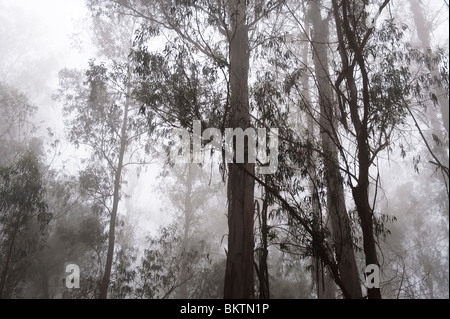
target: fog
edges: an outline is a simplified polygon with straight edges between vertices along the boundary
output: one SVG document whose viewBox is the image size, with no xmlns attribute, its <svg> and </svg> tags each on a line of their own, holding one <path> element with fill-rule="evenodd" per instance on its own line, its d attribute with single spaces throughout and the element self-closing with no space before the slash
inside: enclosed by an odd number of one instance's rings
<svg viewBox="0 0 450 319">
<path fill-rule="evenodd" d="M 363 298 L 410 299 L 449 299 L 448 212 L 449 208 L 448 61 L 448 3 L 432 0 L 370 1 L 366 4 L 324 0 L 315 2 L 271 1 L 243 4 L 238 1 L 159 1 L 0 0 L 0 298 L 11 299 L 253 299 L 354 299 Z M 224 135 L 225 129 L 266 128 L 267 137 L 252 136 L 257 154 L 253 163 L 249 154 L 251 135 L 242 138 L 243 163 L 225 161 L 223 146 L 239 152 L 238 135 L 234 144 L 203 132 L 208 127 Z M 200 121 L 203 137 L 197 146 L 205 150 L 201 161 L 195 161 L 196 121 Z M 260 167 L 277 164 L 276 173 L 261 174 Z M 179 164 L 172 154 L 188 154 Z M 380 13 L 373 25 L 366 21 Z M 190 139 L 184 144 L 181 128 Z M 369 265 L 376 265 L 373 274 L 367 271 Z M 269 136 L 270 127 L 278 133 Z"/>
</svg>

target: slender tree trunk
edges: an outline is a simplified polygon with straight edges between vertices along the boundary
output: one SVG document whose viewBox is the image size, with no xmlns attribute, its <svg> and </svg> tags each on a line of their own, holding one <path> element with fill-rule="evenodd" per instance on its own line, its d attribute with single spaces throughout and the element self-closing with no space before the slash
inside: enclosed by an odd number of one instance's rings
<svg viewBox="0 0 450 319">
<path fill-rule="evenodd" d="M 431 45 L 430 36 L 432 33 L 432 27 L 430 22 L 426 18 L 424 14 L 422 5 L 419 0 L 410 0 L 410 5 L 413 15 L 416 27 L 418 37 L 421 42 L 423 52 L 424 51 L 431 50 Z M 443 124 L 448 136 L 449 136 L 449 99 L 445 90 L 441 87 L 436 87 L 437 97 L 440 107 L 442 115 Z M 430 72 L 435 76 L 439 78 L 439 70 L 431 65 L 428 65 Z M 437 120 L 432 122 L 432 126 L 435 133 L 439 133 L 441 130 L 439 125 L 437 125 Z M 436 114 L 432 114 L 432 118 L 436 118 Z"/>
<path fill-rule="evenodd" d="M 182 252 L 183 256 L 182 261 L 181 282 L 184 283 L 178 288 L 177 295 L 177 299 L 188 299 L 188 289 L 187 281 L 189 274 L 189 263 L 191 247 L 189 238 L 190 228 L 192 221 L 193 208 L 192 201 L 192 165 L 196 164 L 188 164 L 188 171 L 186 177 L 186 184 L 187 188 L 185 193 L 184 204 L 184 228 L 183 233 Z"/>
<path fill-rule="evenodd" d="M 438 113 L 434 107 L 428 107 L 426 111 L 427 117 L 430 121 L 432 132 L 439 138 L 441 142 L 448 145 L 449 131 L 449 102 L 448 93 L 441 87 L 435 84 L 434 88 L 442 117 L 442 124 L 438 116 Z M 410 0 L 410 5 L 413 15 L 416 27 L 418 37 L 421 43 L 422 49 L 424 53 L 431 49 L 431 42 L 430 38 L 432 33 L 432 24 L 426 19 L 422 5 L 419 0 Z M 437 147 L 437 149 L 428 150 L 438 156 L 444 165 L 449 162 L 449 157 L 448 148 L 442 147 Z M 427 64 L 428 69 L 433 76 L 439 79 L 441 76 L 439 72 L 439 67 L 431 64 Z M 442 179 L 446 186 L 449 183 L 448 176 L 442 173 Z M 441 130 L 444 126 L 445 131 Z M 422 137 L 425 141 L 425 136 Z"/>
<path fill-rule="evenodd" d="M 353 196 L 361 223 L 363 235 L 363 243 L 366 265 L 375 265 L 380 266 L 378 260 L 375 240 L 374 227 L 374 218 L 372 209 L 369 200 L 369 179 L 370 157 L 370 151 L 368 141 L 368 120 L 370 107 L 369 88 L 369 80 L 364 58 L 360 47 L 358 46 L 355 34 L 351 31 L 348 10 L 350 8 L 348 0 L 343 0 L 343 7 L 344 27 L 349 44 L 355 55 L 355 59 L 360 69 L 362 80 L 362 121 L 357 114 L 359 110 L 357 98 L 350 103 L 352 120 L 356 130 L 357 135 L 358 163 L 359 167 L 358 178 L 358 185 L 352 189 Z M 368 299 L 381 299 L 381 293 L 380 288 L 375 287 L 368 289 Z M 353 72 L 348 72 L 348 76 L 354 81 Z M 353 95 L 358 94 L 354 91 Z"/>
<path fill-rule="evenodd" d="M 350 116 L 356 131 L 356 138 L 358 153 L 357 157 L 358 161 L 358 184 L 352 188 L 352 192 L 358 214 L 361 221 L 361 227 L 363 235 L 363 243 L 366 265 L 379 265 L 375 241 L 373 213 L 369 200 L 369 179 L 370 155 L 368 137 L 368 122 L 370 106 L 369 89 L 369 80 L 363 55 L 361 49 L 358 44 L 354 31 L 352 31 L 350 19 L 357 19 L 349 14 L 351 7 L 348 0 L 342 0 L 342 6 L 343 10 L 342 14 L 343 20 L 342 24 L 349 47 L 353 54 L 361 73 L 362 83 L 362 88 L 361 88 L 363 100 L 360 108 L 358 97 L 358 90 L 352 67 L 346 71 L 346 76 L 350 92 Z M 368 293 L 368 299 L 381 299 L 381 293 L 380 288 L 369 288 Z M 360 117 L 360 112 L 362 115 L 362 120 Z M 343 50 L 342 44 L 340 47 Z"/>
<path fill-rule="evenodd" d="M 13 231 L 11 240 L 6 257 L 5 263 L 3 267 L 1 276 L 0 281 L 0 299 L 4 299 L 4 291 L 6 284 L 7 275 L 9 268 L 10 261 L 11 259 L 15 241 L 20 225 L 20 217 L 19 212 L 17 212 L 18 216 Z"/>
<path fill-rule="evenodd" d="M 313 267 L 312 278 L 316 291 L 318 299 L 335 299 L 336 293 L 336 286 L 334 282 L 319 256 L 312 258 Z M 321 227 L 324 227 L 322 220 L 322 215 L 317 183 L 316 182 L 316 165 L 317 163 L 316 152 L 312 152 L 309 165 L 308 163 L 309 186 L 311 197 L 312 210 L 315 222 L 313 226 L 316 232 L 319 232 Z M 307 104 L 312 105 L 311 101 L 309 80 L 308 76 L 303 76 L 301 80 L 302 94 Z M 309 112 L 307 120 L 308 139 L 312 140 L 315 135 L 315 121 L 313 117 L 313 112 Z M 308 56 L 309 52 L 309 45 L 305 43 L 302 49 L 302 60 L 305 65 L 309 65 L 309 61 Z M 310 31 L 309 21 L 305 21 L 305 30 Z"/>
<path fill-rule="evenodd" d="M 313 25 L 313 37 L 314 63 L 319 93 L 320 115 L 319 124 L 320 124 L 322 144 L 324 155 L 323 159 L 327 189 L 327 207 L 330 218 L 332 233 L 332 237 L 335 244 L 336 256 L 339 270 L 343 283 L 352 299 L 362 299 L 362 294 L 352 241 L 350 223 L 346 208 L 344 192 L 342 181 L 339 170 L 339 162 L 336 143 L 337 143 L 336 122 L 335 110 L 333 101 L 332 90 L 328 68 L 329 63 L 327 49 L 327 44 L 329 40 L 329 31 L 328 22 L 322 19 L 320 12 L 320 1 L 311 1 L 310 15 Z"/>
<path fill-rule="evenodd" d="M 254 241 L 253 229 L 254 223 L 254 179 L 244 170 L 254 173 L 254 164 L 246 163 L 242 164 L 230 164 L 229 169 L 227 190 L 228 202 L 228 225 L 229 229 L 228 242 L 228 249 L 224 288 L 224 297 L 228 299 L 232 298 L 249 299 L 254 298 L 254 261 L 253 257 Z M 230 92 L 231 123 L 232 128 L 240 128 L 244 130 L 250 126 L 248 82 L 249 58 L 249 48 L 248 27 L 246 23 L 246 1 L 232 0 L 228 3 L 231 27 L 230 42 Z"/>
<path fill-rule="evenodd" d="M 313 258 L 314 267 L 313 274 L 313 278 L 315 285 L 318 299 L 336 299 L 336 285 L 322 261 L 320 256 L 318 256 Z M 311 195 L 312 206 L 312 210 L 314 218 L 314 223 L 313 227 L 317 233 L 320 233 L 323 227 L 327 227 L 324 223 L 321 208 L 317 184 L 316 182 L 316 173 L 315 164 L 316 160 L 313 154 L 312 162 L 308 168 L 308 173 L 310 177 L 310 181 L 309 183 Z M 308 122 L 308 131 L 311 136 L 314 134 L 313 120 L 309 117 Z"/>
<path fill-rule="evenodd" d="M 106 299 L 107 297 L 114 254 L 115 240 L 115 231 L 120 193 L 122 172 L 123 168 L 124 157 L 127 145 L 127 136 L 126 132 L 128 123 L 128 112 L 129 112 L 131 88 L 128 83 L 127 93 L 121 130 L 121 136 L 118 163 L 115 173 L 114 182 L 113 203 L 109 225 L 108 246 L 107 256 L 105 265 L 105 269 L 100 288 L 99 299 Z"/>
<path fill-rule="evenodd" d="M 342 0 L 339 5 L 337 0 L 333 0 L 334 13 L 337 27 L 337 33 L 339 41 L 339 52 L 341 56 L 345 78 L 349 95 L 348 101 L 350 110 L 350 115 L 356 134 L 358 168 L 358 176 L 357 185 L 352 187 L 352 192 L 361 225 L 363 236 L 363 245 L 366 265 L 379 265 L 376 248 L 373 225 L 373 212 L 370 205 L 368 192 L 369 188 L 369 170 L 370 166 L 368 138 L 368 117 L 370 106 L 370 102 L 368 88 L 369 82 L 366 68 L 365 61 L 355 35 L 351 28 L 350 18 L 356 19 L 348 14 L 351 9 L 349 0 Z M 361 109 L 359 104 L 358 89 L 354 75 L 354 70 L 349 64 L 349 59 L 346 50 L 344 35 L 348 41 L 348 45 L 353 54 L 357 64 L 359 66 L 363 83 L 362 92 L 363 99 Z M 368 299 L 381 299 L 381 292 L 379 288 L 370 288 L 368 291 Z M 342 8 L 342 20 L 340 14 L 340 8 Z M 362 119 L 359 117 L 362 113 Z"/>
<path fill-rule="evenodd" d="M 258 251 L 258 263 L 257 274 L 259 282 L 259 299 L 270 299 L 269 277 L 267 260 L 268 258 L 268 236 L 269 230 L 267 220 L 268 220 L 267 215 L 267 190 L 264 189 L 264 195 L 263 206 L 260 212 L 258 204 L 258 209 L 259 217 L 261 232 L 261 247 Z"/>
</svg>

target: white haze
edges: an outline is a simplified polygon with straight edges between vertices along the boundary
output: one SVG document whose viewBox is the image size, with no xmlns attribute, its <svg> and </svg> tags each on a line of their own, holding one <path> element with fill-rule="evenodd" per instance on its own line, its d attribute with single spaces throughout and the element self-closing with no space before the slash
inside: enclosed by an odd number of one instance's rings
<svg viewBox="0 0 450 319">
<path fill-rule="evenodd" d="M 35 119 L 42 129 L 40 133 L 43 137 L 49 127 L 61 141 L 59 149 L 60 155 L 54 159 L 52 168 L 66 167 L 75 173 L 80 164 L 80 157 L 88 155 L 76 150 L 65 140 L 63 119 L 60 105 L 51 100 L 51 96 L 58 86 L 58 72 L 63 68 L 86 68 L 89 59 L 95 57 L 95 50 L 90 42 L 89 29 L 87 25 L 87 10 L 83 0 L 0 0 L 0 17 L 0 22 L 8 33 L 8 43 L 0 43 L 0 56 L 6 56 L 8 60 L 0 62 L 0 72 L 5 78 L 0 79 L 28 93 L 32 102 L 40 108 Z M 137 232 L 135 236 L 137 241 L 142 241 L 149 231 L 154 231 L 160 225 L 169 222 L 171 217 L 164 209 L 167 201 L 159 196 L 157 190 L 161 182 L 157 179 L 159 164 L 155 162 L 138 180 L 131 169 L 127 178 L 129 187 L 125 187 L 125 192 L 129 194 L 133 193 L 133 197 L 121 202 L 122 211 L 126 211 L 130 222 L 135 225 Z M 411 199 L 398 197 L 388 200 L 392 195 L 400 196 L 410 189 L 418 193 L 422 187 L 432 187 L 431 182 L 424 177 L 421 185 L 413 180 L 417 178 L 412 167 L 412 159 L 407 157 L 396 162 L 388 161 L 380 163 L 384 194 L 379 194 L 380 204 L 385 213 L 396 215 L 402 212 L 398 208 L 407 208 Z M 448 48 L 448 25 L 441 23 L 433 39 L 434 43 Z M 443 1 L 430 1 L 431 8 L 440 9 Z M 402 214 L 399 218 L 399 224 L 408 222 L 408 215 Z M 422 165 L 422 174 L 432 175 L 433 172 Z M 440 221 L 426 221 L 431 224 L 438 224 Z M 394 7 L 399 14 L 403 8 Z"/>
<path fill-rule="evenodd" d="M 51 100 L 51 95 L 55 92 L 58 85 L 58 72 L 64 68 L 87 69 L 89 59 L 96 57 L 96 50 L 92 43 L 87 9 L 83 0 L 0 0 L 0 10 L 5 9 L 0 14 L 0 23 L 6 26 L 10 43 L 0 43 L 2 53 L 13 62 L 5 61 L 0 62 L 0 66 L 7 64 L 8 72 L 0 72 L 9 76 L 1 80 L 13 85 L 27 94 L 34 105 L 38 105 L 38 111 L 34 119 L 40 128 L 39 134 L 46 140 L 47 128 L 51 129 L 54 134 L 54 138 L 61 141 L 56 151 L 61 154 L 49 154 L 52 169 L 59 169 L 63 167 L 74 173 L 82 166 L 80 161 L 89 155 L 80 149 L 75 149 L 65 138 L 61 105 Z M 121 203 L 121 213 L 126 212 L 127 218 L 136 230 L 135 239 L 141 242 L 149 232 L 154 232 L 159 226 L 169 222 L 171 216 L 162 210 L 164 200 L 155 192 L 161 181 L 156 179 L 159 169 L 153 165 L 136 180 L 134 170 L 129 170 L 129 175 L 125 179 L 129 180 L 128 184 L 133 190 L 133 197 Z M 125 187 L 125 193 L 130 194 L 132 190 Z"/>
</svg>

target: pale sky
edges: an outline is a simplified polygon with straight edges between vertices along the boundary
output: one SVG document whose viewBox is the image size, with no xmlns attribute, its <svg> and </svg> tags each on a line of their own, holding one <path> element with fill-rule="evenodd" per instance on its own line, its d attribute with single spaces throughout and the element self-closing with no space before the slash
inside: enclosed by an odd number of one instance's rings
<svg viewBox="0 0 450 319">
<path fill-rule="evenodd" d="M 63 68 L 70 68 L 87 69 L 89 59 L 94 58 L 96 51 L 90 42 L 89 23 L 86 18 L 89 14 L 85 6 L 85 0 L 0 0 L 0 23 L 6 24 L 7 38 L 12 44 L 5 44 L 5 50 L 0 50 L 0 58 L 2 53 L 13 60 L 24 51 L 20 63 L 11 68 L 11 79 L 0 79 L 9 81 L 28 94 L 32 102 L 39 107 L 39 111 L 35 119 L 42 128 L 42 135 L 46 136 L 46 128 L 49 127 L 56 133 L 55 138 L 59 138 L 63 142 L 60 148 L 61 156 L 55 158 L 51 165 L 55 170 L 63 165 L 75 174 L 80 162 L 79 158 L 89 155 L 77 149 L 64 140 L 64 125 L 61 105 L 51 100 L 51 95 L 58 87 L 58 72 Z M 160 198 L 155 197 L 153 187 L 158 170 L 150 169 L 149 174 L 144 174 L 140 180 L 140 186 L 134 191 L 132 212 L 130 218 L 139 220 L 140 232 L 135 236 L 143 238 L 149 230 L 154 230 L 159 224 L 169 221 L 169 216 L 165 216 L 158 211 L 163 207 Z M 121 205 L 130 205 L 125 202 Z"/>
<path fill-rule="evenodd" d="M 74 50 L 70 47 L 71 41 L 70 36 L 81 31 L 82 31 L 83 23 L 82 19 L 86 16 L 87 12 L 83 0 L 0 0 L 0 3 L 12 9 L 11 14 L 18 12 L 26 18 L 27 25 L 22 17 L 16 20 L 18 27 L 22 28 L 24 33 L 34 34 L 39 40 L 40 50 L 44 51 L 49 50 L 54 50 L 60 53 L 64 53 L 68 54 Z"/>
<path fill-rule="evenodd" d="M 89 28 L 85 18 L 88 13 L 85 7 L 85 0 L 0 0 L 0 10 L 5 9 L 0 15 L 0 23 L 5 23 L 1 18 L 6 16 L 7 25 L 5 29 L 8 33 L 9 39 L 16 39 L 17 51 L 23 50 L 29 54 L 25 54 L 22 63 L 21 72 L 28 72 L 29 81 L 14 83 L 19 86 L 24 85 L 23 89 L 28 91 L 25 82 L 33 85 L 34 93 L 31 97 L 34 103 L 39 106 L 38 121 L 42 123 L 43 128 L 49 126 L 63 137 L 63 122 L 61 114 L 61 106 L 51 101 L 50 97 L 57 86 L 57 75 L 60 70 L 65 67 L 82 69 L 87 67 L 88 59 L 95 57 L 95 50 L 89 45 Z M 158 202 L 148 200 L 153 195 L 148 187 L 143 187 L 140 193 L 135 197 L 136 211 L 150 207 L 157 210 L 163 206 Z M 80 154 L 68 145 L 62 151 L 64 157 L 74 159 L 73 154 Z M 448 26 L 441 25 L 443 38 L 438 41 L 448 45 Z M 154 224 L 157 218 L 161 219 L 162 213 L 154 217 L 146 216 L 150 219 L 143 223 Z M 436 5 L 442 1 L 432 0 L 429 2 Z M 17 54 L 11 51 L 9 55 L 14 58 Z M 2 51 L 8 53 L 9 47 Z M 405 8 L 396 8 L 401 12 Z M 155 179 L 154 175 L 147 179 Z M 146 186 L 150 184 L 145 181 Z M 0 43 L 0 48 L 4 43 Z"/>
<path fill-rule="evenodd" d="M 89 58 L 94 57 L 94 50 L 90 45 L 86 18 L 88 13 L 83 0 L 0 0 L 0 22 L 4 24 L 3 28 L 8 34 L 0 38 L 8 40 L 1 52 L 7 77 L 2 79 L 27 93 L 32 103 L 40 107 L 35 119 L 44 130 L 49 126 L 58 134 L 63 134 L 63 123 L 60 105 L 57 105 L 50 99 L 58 84 L 58 72 L 63 68 L 86 68 Z"/>
<path fill-rule="evenodd" d="M 86 68 L 88 59 L 93 56 L 94 51 L 89 44 L 89 37 L 86 31 L 87 13 L 83 0 L 0 0 L 0 22 L 4 24 L 2 29 L 8 33 L 0 38 L 8 41 L 2 51 L 3 65 L 6 70 L 7 78 L 0 79 L 15 86 L 28 94 L 33 103 L 39 106 L 39 112 L 36 119 L 40 122 L 46 122 L 56 130 L 62 128 L 62 122 L 58 110 L 51 109 L 53 103 L 50 98 L 58 83 L 58 72 L 63 68 Z M 75 44 L 82 44 L 81 47 L 76 48 Z"/>
</svg>

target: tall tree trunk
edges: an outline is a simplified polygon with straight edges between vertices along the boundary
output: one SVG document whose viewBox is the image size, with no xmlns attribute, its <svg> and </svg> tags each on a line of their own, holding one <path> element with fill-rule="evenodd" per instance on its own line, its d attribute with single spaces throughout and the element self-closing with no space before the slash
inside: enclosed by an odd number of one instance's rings
<svg viewBox="0 0 450 319">
<path fill-rule="evenodd" d="M 336 293 L 336 286 L 329 273 L 321 260 L 320 256 L 312 258 L 313 268 L 312 277 L 318 299 L 335 299 Z M 316 182 L 316 165 L 317 163 L 316 152 L 312 152 L 309 164 L 308 165 L 309 184 L 311 199 L 312 210 L 315 222 L 313 226 L 316 232 L 319 232 L 321 227 L 324 227 L 322 220 L 322 215 L 320 202 L 317 183 Z M 312 105 L 311 101 L 309 80 L 308 76 L 303 76 L 301 82 L 302 94 L 307 104 Z M 313 117 L 313 112 L 309 112 L 307 120 L 308 139 L 313 140 L 315 133 L 315 120 Z M 309 45 L 305 43 L 302 49 L 302 60 L 305 65 L 309 65 L 309 61 L 308 56 L 309 52 Z M 305 29 L 308 33 L 310 28 L 309 21 L 305 21 Z M 308 39 L 309 34 L 305 35 Z"/>
<path fill-rule="evenodd" d="M 433 134 L 439 138 L 442 143 L 446 143 L 448 146 L 449 130 L 449 102 L 448 93 L 441 87 L 435 84 L 434 88 L 442 117 L 442 125 L 440 121 L 437 113 L 434 107 L 428 107 L 426 111 L 427 117 L 430 121 Z M 409 0 L 415 23 L 418 37 L 421 43 L 422 50 L 425 54 L 428 50 L 432 50 L 430 37 L 432 33 L 432 23 L 426 19 L 422 5 L 419 0 Z M 436 149 L 429 148 L 430 153 L 433 152 L 444 165 L 449 162 L 448 148 L 443 147 L 439 147 Z M 437 78 L 441 78 L 438 66 L 427 63 L 427 67 L 432 75 Z M 449 182 L 448 175 L 442 174 L 443 181 L 447 186 Z M 424 140 L 427 138 L 422 134 Z M 445 131 L 442 130 L 443 125 Z"/>
<path fill-rule="evenodd" d="M 418 36 L 421 43 L 423 52 L 427 52 L 427 50 L 431 50 L 431 44 L 430 37 L 432 33 L 432 26 L 430 22 L 426 20 L 421 2 L 418 0 L 409 0 L 411 9 L 414 19 Z M 445 92 L 444 88 L 440 87 L 436 87 L 436 93 L 439 105 L 441 110 L 444 127 L 446 131 L 449 137 L 449 99 L 447 95 L 448 92 Z M 430 72 L 435 76 L 439 78 L 439 70 L 431 65 L 428 65 Z M 432 121 L 432 126 L 435 133 L 439 133 L 441 131 L 439 126 L 436 121 Z M 432 118 L 436 118 L 436 114 L 431 114 Z"/>
<path fill-rule="evenodd" d="M 120 196 L 121 180 L 123 168 L 124 157 L 128 141 L 126 132 L 128 123 L 128 115 L 130 104 L 131 87 L 128 83 L 123 119 L 122 121 L 120 147 L 119 151 L 118 162 L 115 173 L 114 180 L 113 205 L 112 208 L 109 226 L 108 245 L 107 257 L 105 265 L 105 269 L 99 292 L 99 299 L 106 299 L 109 285 L 113 260 L 115 243 L 115 230 L 117 217 L 118 207 Z"/>
<path fill-rule="evenodd" d="M 327 49 L 327 44 L 329 40 L 329 29 L 328 22 L 322 19 L 320 11 L 320 1 L 312 1 L 310 9 L 310 15 L 313 25 L 313 35 L 312 42 L 314 53 L 314 64 L 318 87 L 320 111 L 320 117 L 319 121 L 321 132 L 322 145 L 324 154 L 323 158 L 327 191 L 327 207 L 330 218 L 332 232 L 332 236 L 335 246 L 337 262 L 342 281 L 352 299 L 362 299 L 362 294 L 352 241 L 350 223 L 346 208 L 344 192 L 342 181 L 339 170 L 339 162 L 336 143 L 337 143 L 336 120 L 330 77 L 328 69 L 329 63 Z"/>
<path fill-rule="evenodd" d="M 336 295 L 336 285 L 326 267 L 322 261 L 320 256 L 315 256 L 313 260 L 314 267 L 313 272 L 313 280 L 315 284 L 318 299 L 335 299 Z M 317 183 L 316 182 L 316 166 L 315 168 L 316 159 L 313 154 L 309 167 L 308 165 L 308 172 L 310 179 L 309 186 L 311 194 L 312 211 L 314 218 L 314 222 L 313 227 L 316 233 L 320 233 L 323 227 L 327 227 L 324 223 L 321 208 Z M 308 129 L 309 135 L 314 136 L 314 131 L 313 120 L 310 114 L 308 121 Z"/>
<path fill-rule="evenodd" d="M 14 246 L 15 240 L 16 237 L 20 226 L 20 214 L 21 213 L 17 212 L 18 216 L 13 230 L 11 241 L 9 245 L 8 250 L 6 257 L 5 263 L 3 267 L 1 276 L 0 281 L 0 299 L 2 299 L 6 296 L 4 295 L 5 289 L 7 276 Z"/>
<path fill-rule="evenodd" d="M 190 234 L 190 228 L 192 221 L 193 208 L 192 201 L 192 165 L 196 164 L 188 164 L 188 171 L 186 175 L 186 189 L 184 201 L 184 227 L 183 231 L 182 254 L 183 254 L 182 263 L 181 277 L 180 281 L 182 282 L 181 286 L 178 288 L 176 296 L 179 299 L 188 299 L 188 287 L 187 282 L 189 275 L 189 265 L 191 249 L 189 234 Z"/>
<path fill-rule="evenodd" d="M 254 261 L 253 257 L 254 241 L 253 229 L 254 223 L 254 179 L 244 171 L 254 174 L 254 164 L 248 162 L 243 164 L 230 164 L 229 168 L 227 189 L 228 203 L 228 225 L 229 229 L 228 240 L 228 249 L 224 288 L 224 298 L 231 298 L 250 299 L 254 298 Z M 246 21 L 246 1 L 232 0 L 228 3 L 231 28 L 229 54 L 230 52 L 230 98 L 231 118 L 230 123 L 233 128 L 240 128 L 244 130 L 250 126 L 248 82 L 249 58 L 249 46 L 248 27 Z M 249 158 L 246 153 L 245 159 Z"/>
<path fill-rule="evenodd" d="M 352 190 L 353 196 L 361 223 L 363 238 L 363 243 L 366 265 L 379 265 L 376 248 L 374 230 L 373 212 L 369 200 L 369 179 L 370 157 L 370 151 L 368 143 L 368 120 L 370 107 L 369 88 L 369 80 L 364 58 L 361 49 L 357 43 L 357 39 L 354 33 L 351 29 L 349 18 L 350 6 L 348 0 L 343 0 L 343 23 L 346 36 L 349 42 L 349 46 L 353 52 L 361 73 L 362 81 L 362 121 L 359 116 L 358 99 L 354 97 L 357 96 L 356 86 L 352 85 L 352 99 L 350 103 L 352 121 L 356 129 L 358 156 L 357 154 L 359 168 L 358 175 L 358 184 Z M 368 289 L 368 299 L 381 299 L 381 293 L 380 288 L 375 287 Z M 354 72 L 348 72 L 347 75 L 351 82 L 355 83 Z M 357 17 L 352 17 L 354 21 Z"/>
<path fill-rule="evenodd" d="M 339 41 L 339 51 L 343 65 L 342 66 L 349 94 L 348 102 L 350 110 L 350 115 L 356 134 L 358 170 L 358 176 L 357 185 L 352 187 L 352 194 L 360 220 L 363 236 L 363 247 L 365 255 L 366 266 L 371 264 L 379 266 L 377 255 L 373 226 L 374 222 L 373 217 L 373 212 L 370 205 L 368 192 L 369 188 L 369 180 L 370 154 L 368 142 L 368 120 L 370 105 L 369 91 L 368 89 L 369 81 L 364 58 L 351 25 L 350 18 L 357 19 L 349 14 L 351 10 L 349 0 L 342 0 L 339 5 L 337 0 L 333 0 L 334 13 L 337 27 L 337 33 Z M 348 42 L 348 47 L 353 53 L 361 74 L 363 85 L 362 89 L 363 103 L 362 108 L 360 108 L 358 95 L 358 89 L 354 75 L 354 67 L 350 66 L 344 39 L 344 35 Z M 369 288 L 368 293 L 368 299 L 381 299 L 381 292 L 379 288 Z M 361 5 L 361 3 L 352 2 L 353 5 Z M 359 117 L 362 113 L 362 119 Z"/>
<path fill-rule="evenodd" d="M 257 201 L 255 201 L 257 209 L 261 231 L 261 247 L 257 250 L 258 254 L 258 264 L 256 268 L 257 272 L 257 276 L 259 281 L 259 299 L 270 299 L 269 278 L 267 259 L 268 259 L 268 238 L 269 230 L 267 221 L 268 221 L 267 211 L 268 207 L 267 202 L 267 191 L 268 190 L 264 189 L 263 200 L 263 205 L 261 211 Z"/>
</svg>

